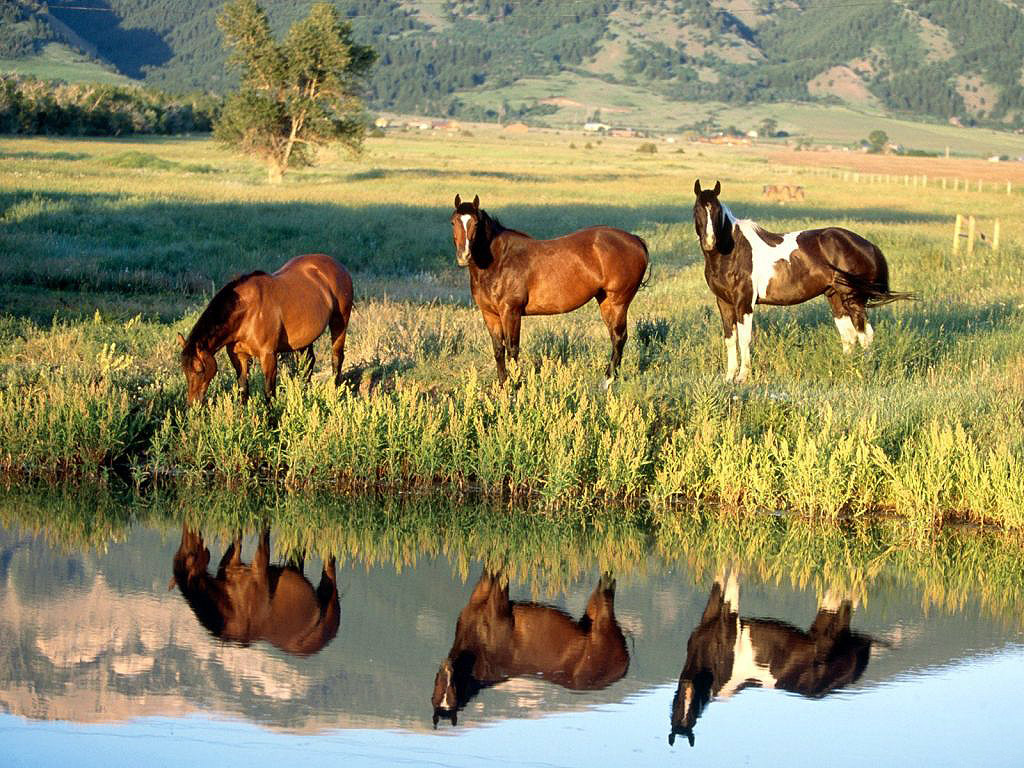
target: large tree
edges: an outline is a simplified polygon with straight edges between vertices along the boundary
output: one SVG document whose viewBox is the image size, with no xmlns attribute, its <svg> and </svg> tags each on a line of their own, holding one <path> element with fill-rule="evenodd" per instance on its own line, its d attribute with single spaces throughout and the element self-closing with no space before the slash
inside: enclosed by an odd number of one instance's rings
<svg viewBox="0 0 1024 768">
<path fill-rule="evenodd" d="M 229 96 L 214 131 L 218 139 L 266 162 L 271 181 L 279 181 L 287 169 L 313 165 L 318 147 L 337 141 L 356 154 L 361 148 L 365 127 L 360 96 L 365 77 L 377 55 L 371 48 L 351 42 L 351 26 L 341 19 L 335 8 L 325 3 L 314 4 L 307 18 L 294 24 L 280 44 L 272 36 L 266 12 L 253 0 L 230 0 L 218 18 L 218 23 L 232 52 L 228 64 L 240 70 L 241 88 Z"/>
</svg>

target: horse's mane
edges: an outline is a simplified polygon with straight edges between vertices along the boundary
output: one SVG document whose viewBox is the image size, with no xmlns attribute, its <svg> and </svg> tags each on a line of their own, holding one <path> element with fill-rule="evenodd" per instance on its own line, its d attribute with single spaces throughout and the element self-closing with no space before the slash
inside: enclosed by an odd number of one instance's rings
<svg viewBox="0 0 1024 768">
<path fill-rule="evenodd" d="M 239 299 L 236 290 L 237 286 L 255 276 L 268 275 L 263 271 L 255 271 L 233 279 L 219 290 L 202 313 L 186 339 L 186 343 L 183 351 L 193 352 L 200 343 L 211 338 L 216 338 L 225 327 L 238 308 Z"/>
</svg>

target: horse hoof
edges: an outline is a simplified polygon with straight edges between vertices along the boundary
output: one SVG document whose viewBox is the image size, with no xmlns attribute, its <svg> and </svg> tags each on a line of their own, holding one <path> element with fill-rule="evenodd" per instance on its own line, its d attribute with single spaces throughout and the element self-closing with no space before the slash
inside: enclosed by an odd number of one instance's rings
<svg viewBox="0 0 1024 768">
<path fill-rule="evenodd" d="M 602 390 L 606 392 L 610 390 L 614 379 L 611 377 L 607 377 L 604 381 L 602 385 Z"/>
</svg>

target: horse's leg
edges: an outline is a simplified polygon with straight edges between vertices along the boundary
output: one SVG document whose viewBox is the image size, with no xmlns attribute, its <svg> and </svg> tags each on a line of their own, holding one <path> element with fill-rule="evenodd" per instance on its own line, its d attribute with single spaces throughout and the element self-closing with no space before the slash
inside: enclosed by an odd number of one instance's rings
<svg viewBox="0 0 1024 768">
<path fill-rule="evenodd" d="M 275 351 L 271 351 L 260 355 L 260 365 L 264 373 L 265 385 L 264 387 L 266 396 L 268 400 L 272 398 L 276 387 L 277 365 L 277 355 Z"/>
<path fill-rule="evenodd" d="M 605 389 L 609 388 L 617 373 L 627 336 L 627 318 L 628 302 L 622 302 L 616 297 L 607 297 L 599 304 L 602 317 L 608 329 L 612 345 L 610 361 L 606 369 Z"/>
<path fill-rule="evenodd" d="M 336 313 L 329 322 L 332 341 L 332 364 L 335 386 L 341 385 L 341 374 L 344 357 L 344 349 L 347 332 L 347 318 L 340 313 Z"/>
<path fill-rule="evenodd" d="M 873 339 L 873 328 L 867 319 L 865 307 L 859 304 L 850 307 L 850 313 L 854 328 L 857 335 L 857 340 L 863 349 L 867 349 L 870 345 Z"/>
<path fill-rule="evenodd" d="M 496 364 L 499 384 L 503 384 L 507 378 L 507 374 L 505 360 L 505 349 L 501 321 L 497 315 L 483 312 L 483 317 L 492 341 L 492 346 Z"/>
<path fill-rule="evenodd" d="M 520 344 L 521 321 L 522 315 L 519 308 L 507 308 L 502 312 L 501 319 L 501 325 L 508 357 L 512 360 L 518 363 Z"/>
<path fill-rule="evenodd" d="M 251 565 L 258 571 L 266 572 L 269 570 L 270 556 L 270 532 L 269 527 L 264 527 L 261 531 L 257 548 Z"/>
<path fill-rule="evenodd" d="M 718 297 L 717 301 L 722 322 L 727 356 L 727 371 L 725 375 L 725 381 L 730 384 L 734 381 L 737 369 L 736 318 L 732 304 Z"/>
<path fill-rule="evenodd" d="M 843 298 L 838 292 L 833 291 L 826 294 L 841 341 L 843 352 L 849 355 L 853 350 L 857 341 L 857 331 L 852 317 L 844 303 Z"/>
<path fill-rule="evenodd" d="M 232 344 L 227 346 L 227 353 L 237 376 L 241 399 L 243 403 L 247 402 L 249 394 L 248 380 L 250 356 L 246 354 L 239 354 L 236 350 L 236 346 Z"/>
<path fill-rule="evenodd" d="M 740 321 L 736 324 L 740 359 L 740 367 L 736 377 L 736 383 L 741 384 L 748 379 L 750 368 L 750 345 L 752 333 L 752 307 L 749 306 L 745 308 L 737 309 L 736 314 Z"/>
</svg>

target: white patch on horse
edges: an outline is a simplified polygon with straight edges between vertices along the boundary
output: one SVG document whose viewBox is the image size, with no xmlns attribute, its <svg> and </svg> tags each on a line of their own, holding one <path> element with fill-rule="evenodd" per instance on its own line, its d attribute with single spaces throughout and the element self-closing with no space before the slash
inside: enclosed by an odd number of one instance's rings
<svg viewBox="0 0 1024 768">
<path fill-rule="evenodd" d="M 768 299 L 769 282 L 775 277 L 776 266 L 779 261 L 789 261 L 793 252 L 797 250 L 797 238 L 803 231 L 791 232 L 782 235 L 782 242 L 773 246 L 764 241 L 758 233 L 756 223 L 748 219 L 736 221 L 736 224 L 750 245 L 752 256 L 752 272 L 751 277 L 755 302 L 761 299 Z"/>
<path fill-rule="evenodd" d="M 464 235 L 464 243 L 462 253 L 461 255 L 468 257 L 470 252 L 470 245 L 468 233 L 468 223 L 472 216 L 467 214 L 464 214 L 459 217 L 463 227 Z"/>
<path fill-rule="evenodd" d="M 749 373 L 750 365 L 750 345 L 752 333 L 752 313 L 748 313 L 743 315 L 741 322 L 737 325 L 740 360 L 740 368 L 736 379 L 737 383 L 743 383 L 746 379 Z"/>
<path fill-rule="evenodd" d="M 870 345 L 872 343 L 874 334 L 873 329 L 870 323 L 866 322 L 864 332 L 858 332 L 857 336 L 862 348 L 867 349 Z"/>
<path fill-rule="evenodd" d="M 843 351 L 848 354 L 852 352 L 857 342 L 859 335 L 854 326 L 852 320 L 849 316 L 843 316 L 834 319 L 835 324 L 841 337 Z"/>
<path fill-rule="evenodd" d="M 727 356 L 727 371 L 725 376 L 726 382 L 732 382 L 737 372 L 737 339 L 736 326 L 734 325 L 730 336 L 726 337 L 725 341 Z"/>
<path fill-rule="evenodd" d="M 716 244 L 715 232 L 712 220 L 712 210 L 710 204 L 705 204 L 705 214 L 704 243 L 704 248 L 709 251 L 713 250 Z"/>
<path fill-rule="evenodd" d="M 719 691 L 719 698 L 725 699 L 730 697 L 745 684 L 753 683 L 770 689 L 775 687 L 776 681 L 767 665 L 759 664 L 756 660 L 749 625 L 737 617 L 737 633 L 733 651 L 733 662 L 730 678 Z"/>
</svg>

